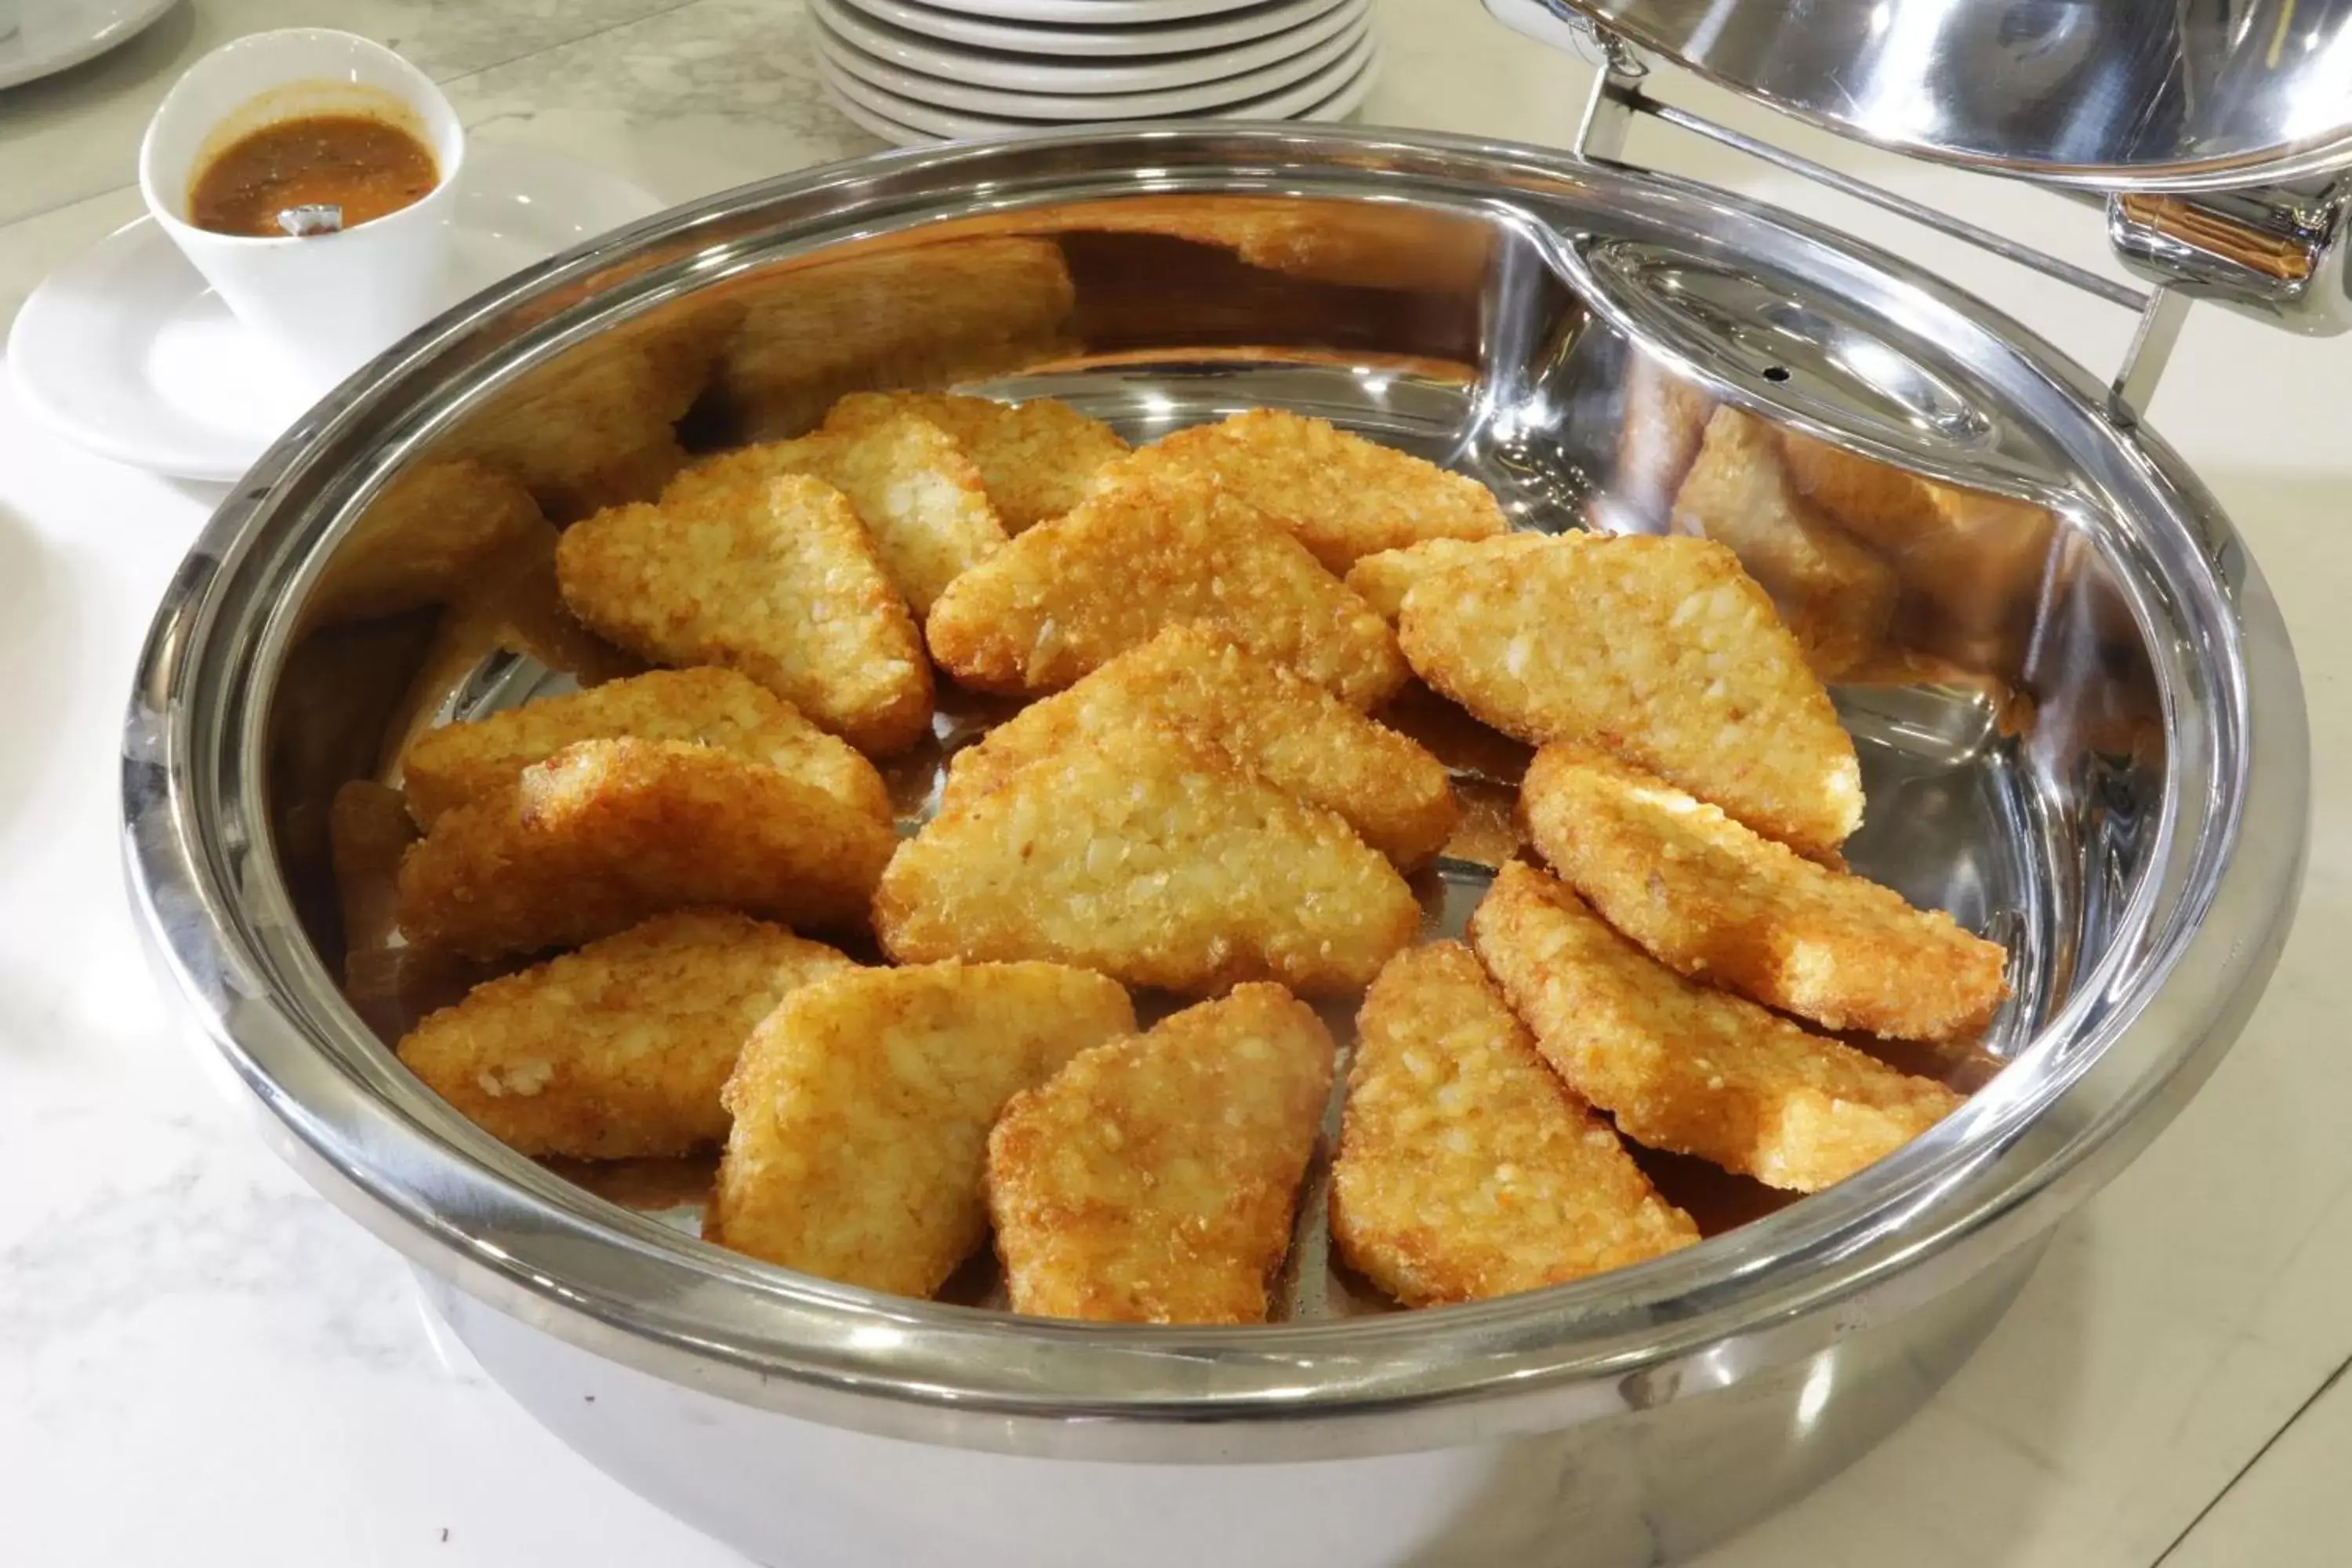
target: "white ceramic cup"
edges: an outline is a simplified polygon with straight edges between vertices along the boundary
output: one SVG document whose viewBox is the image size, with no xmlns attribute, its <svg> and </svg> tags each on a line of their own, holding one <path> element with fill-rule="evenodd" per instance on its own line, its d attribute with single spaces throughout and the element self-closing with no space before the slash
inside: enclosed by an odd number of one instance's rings
<svg viewBox="0 0 2352 1568">
<path fill-rule="evenodd" d="M 339 31 L 305 28 L 257 33 L 225 44 L 191 66 L 160 104 L 145 132 L 139 158 L 139 183 L 148 211 L 242 323 L 269 343 L 288 365 L 322 392 L 428 319 L 446 301 L 457 186 L 464 163 L 465 136 L 455 111 L 431 80 L 398 55 L 369 40 Z M 415 133 L 433 153 L 441 178 L 434 190 L 415 204 L 340 232 L 299 237 L 228 236 L 200 229 L 188 221 L 190 184 L 209 159 L 245 134 L 285 119 L 333 112 L 388 119 Z"/>
</svg>

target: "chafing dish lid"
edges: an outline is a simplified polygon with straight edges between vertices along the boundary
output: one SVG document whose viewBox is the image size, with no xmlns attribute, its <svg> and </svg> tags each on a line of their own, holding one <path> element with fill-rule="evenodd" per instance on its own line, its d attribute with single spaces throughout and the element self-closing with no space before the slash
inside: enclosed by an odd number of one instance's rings
<svg viewBox="0 0 2352 1568">
<path fill-rule="evenodd" d="M 1582 19 L 1776 109 L 1868 143 L 1989 172 L 2105 190 L 2202 190 L 2297 179 L 2352 165 L 2352 0 L 1533 0 L 1564 19 Z"/>
</svg>

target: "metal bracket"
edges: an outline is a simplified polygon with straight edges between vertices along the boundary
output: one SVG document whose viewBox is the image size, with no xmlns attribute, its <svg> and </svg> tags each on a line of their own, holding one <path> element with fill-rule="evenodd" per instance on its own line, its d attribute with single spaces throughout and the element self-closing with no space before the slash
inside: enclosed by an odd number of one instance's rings
<svg viewBox="0 0 2352 1568">
<path fill-rule="evenodd" d="M 2136 275 L 2308 335 L 2333 335 L 2352 329 L 2352 289 L 2347 289 L 2347 255 L 2352 248 L 2352 175 L 2338 174 L 2294 184 L 2242 189 L 2195 195 L 2116 195 L 2105 201 L 2110 247 Z"/>
<path fill-rule="evenodd" d="M 1961 241 L 2139 315 L 2140 320 L 2122 367 L 2110 384 L 2108 416 L 2121 425 L 2137 424 L 2177 340 L 2192 296 L 2168 279 L 2146 292 L 1656 99 L 1642 89 L 1649 68 L 1626 41 L 1548 0 L 1546 5 L 1594 41 L 1597 72 L 1571 146 L 1578 158 L 1623 166 L 1626 138 L 1633 115 L 1643 114 Z"/>
<path fill-rule="evenodd" d="M 2110 385 L 2107 414 L 2114 423 L 2127 427 L 2137 425 L 2176 345 L 2190 303 L 2189 296 L 2175 288 L 2160 286 L 2148 294 L 2123 363 Z"/>
</svg>

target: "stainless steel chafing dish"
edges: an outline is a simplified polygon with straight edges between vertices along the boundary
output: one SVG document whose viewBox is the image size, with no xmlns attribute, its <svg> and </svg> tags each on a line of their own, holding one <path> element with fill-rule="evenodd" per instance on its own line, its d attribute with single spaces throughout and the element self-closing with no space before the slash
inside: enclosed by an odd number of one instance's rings
<svg viewBox="0 0 2352 1568">
<path fill-rule="evenodd" d="M 2179 1109 L 2243 1023 L 2283 941 L 2304 858 L 2308 764 L 2296 668 L 2268 588 L 2208 494 L 2137 415 L 2146 374 L 2096 376 L 1983 304 L 1896 258 L 1717 190 L 1605 160 L 1611 116 L 1643 108 L 1636 58 L 1614 34 L 1581 152 L 1279 126 L 1147 126 L 894 154 L 761 184 L 674 211 L 499 285 L 405 342 L 311 412 L 231 495 L 173 583 L 142 661 L 124 750 L 127 853 L 157 963 L 268 1136 L 323 1192 L 412 1259 L 434 1308 L 516 1398 L 622 1481 L 761 1561 L 1506 1563 L 1637 1563 L 1681 1556 L 1777 1507 L 1849 1461 L 1918 1405 L 1998 1320 L 2060 1219 L 2115 1173 Z M 1139 438 L 1252 404 L 1307 409 L 1476 475 L 1526 528 L 1664 526 L 1625 454 L 1626 389 L 1656 369 L 1839 448 L 2039 510 L 2031 545 L 1948 553 L 1906 581 L 1879 657 L 1835 689 L 1864 756 L 1870 816 L 1848 850 L 1856 867 L 2005 940 L 2018 993 L 1985 1043 L 2000 1070 L 1948 1122 L 1862 1175 L 1642 1268 L 1469 1308 L 1369 1314 L 1304 1236 L 1278 1326 L 1220 1331 L 1101 1329 L 876 1296 L 739 1258 L 504 1150 L 412 1079 L 337 984 L 353 913 L 332 898 L 323 812 L 409 728 L 521 700 L 593 656 L 525 615 L 469 615 L 422 551 L 433 525 L 395 503 L 404 479 L 454 456 L 504 466 L 559 517 L 638 485 L 671 448 L 804 426 L 840 390 L 903 382 L 1066 397 Z M 1665 19 L 1755 7 L 1608 6 L 1626 34 L 1731 74 Z M 2170 273 L 2143 335 L 2145 368 L 2183 290 Z M 1449 863 L 1456 915 L 1485 873 Z M 1789 37 L 1846 7 L 1803 7 Z"/>
</svg>

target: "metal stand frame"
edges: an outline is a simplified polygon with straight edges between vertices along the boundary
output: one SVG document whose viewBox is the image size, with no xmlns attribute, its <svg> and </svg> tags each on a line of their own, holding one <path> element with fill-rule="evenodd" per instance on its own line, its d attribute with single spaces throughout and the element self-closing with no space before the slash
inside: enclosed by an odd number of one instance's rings
<svg viewBox="0 0 2352 1568">
<path fill-rule="evenodd" d="M 1638 112 L 1937 231 L 2138 315 L 2131 343 L 2109 386 L 2108 416 L 2126 427 L 2140 420 L 2176 344 L 2192 299 L 2208 299 L 2307 333 L 2333 333 L 2352 325 L 2344 260 L 2352 227 L 2352 177 L 2198 198 L 2113 196 L 2106 198 L 2109 240 L 2125 265 L 2153 284 L 2147 290 L 2133 288 L 1650 96 L 1643 88 L 1650 68 L 1631 45 L 1554 0 L 1546 5 L 1592 41 L 1597 72 L 1571 146 L 1579 158 L 1622 166 L 1628 128 Z"/>
</svg>

